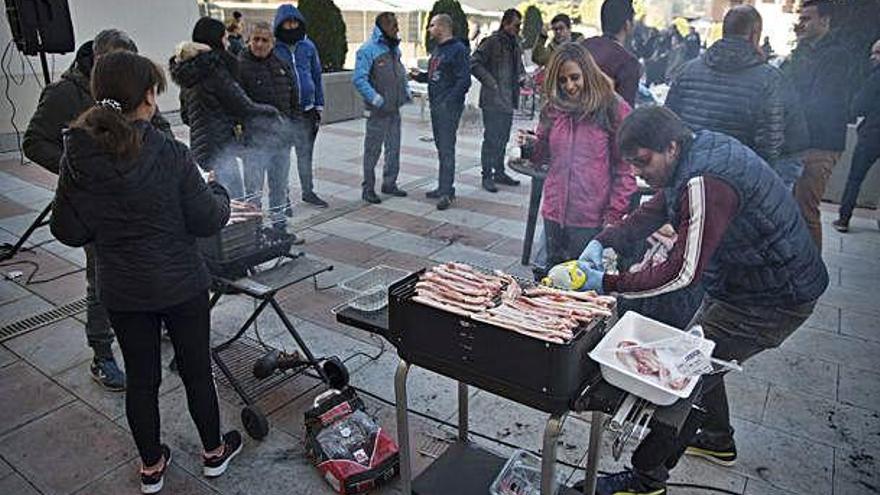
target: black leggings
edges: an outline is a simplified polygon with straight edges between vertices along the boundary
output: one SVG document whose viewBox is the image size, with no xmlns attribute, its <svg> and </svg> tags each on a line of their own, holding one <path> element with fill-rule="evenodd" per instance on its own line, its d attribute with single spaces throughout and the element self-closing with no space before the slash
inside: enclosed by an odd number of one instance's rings
<svg viewBox="0 0 880 495">
<path fill-rule="evenodd" d="M 218 401 L 213 378 L 210 351 L 210 319 L 208 293 L 204 292 L 181 304 L 151 312 L 129 312 L 109 311 L 109 316 L 121 348 L 126 368 L 126 416 L 142 461 L 147 467 L 156 464 L 162 456 L 160 444 L 160 419 L 158 405 L 158 394 L 161 378 L 160 330 L 163 320 L 168 330 L 175 352 L 178 369 L 186 391 L 189 412 L 196 425 L 204 448 L 208 451 L 218 448 L 221 443 Z"/>
</svg>

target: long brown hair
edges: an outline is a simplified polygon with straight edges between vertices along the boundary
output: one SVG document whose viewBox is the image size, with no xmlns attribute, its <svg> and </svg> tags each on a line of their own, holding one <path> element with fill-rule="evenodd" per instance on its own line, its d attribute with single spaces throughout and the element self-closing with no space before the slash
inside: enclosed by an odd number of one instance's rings
<svg viewBox="0 0 880 495">
<path fill-rule="evenodd" d="M 141 105 L 148 90 L 155 87 L 158 94 L 165 90 L 166 82 L 162 70 L 149 59 L 135 53 L 124 51 L 117 51 L 100 57 L 95 63 L 91 77 L 91 93 L 97 103 L 78 117 L 69 127 L 83 129 L 108 152 L 121 159 L 129 159 L 137 155 L 140 150 L 140 137 L 137 131 L 127 117 Z"/>
<path fill-rule="evenodd" d="M 608 131 L 613 127 L 617 112 L 617 99 L 612 80 L 600 69 L 587 49 L 577 42 L 568 42 L 558 47 L 553 53 L 549 61 L 543 90 L 546 100 L 545 109 L 554 108 L 571 115 L 578 119 L 590 119 Z M 579 96 L 574 99 L 569 96 L 560 85 L 558 81 L 564 62 L 573 61 L 579 66 L 583 75 L 584 86 Z"/>
</svg>

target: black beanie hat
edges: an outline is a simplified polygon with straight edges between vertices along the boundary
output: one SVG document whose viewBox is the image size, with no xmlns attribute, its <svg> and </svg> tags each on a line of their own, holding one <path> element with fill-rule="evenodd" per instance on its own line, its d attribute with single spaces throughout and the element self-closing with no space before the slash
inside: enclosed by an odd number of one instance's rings
<svg viewBox="0 0 880 495">
<path fill-rule="evenodd" d="M 205 44 L 216 50 L 224 50 L 222 39 L 226 31 L 224 24 L 219 20 L 209 17 L 202 17 L 196 22 L 192 35 L 192 41 Z"/>
</svg>

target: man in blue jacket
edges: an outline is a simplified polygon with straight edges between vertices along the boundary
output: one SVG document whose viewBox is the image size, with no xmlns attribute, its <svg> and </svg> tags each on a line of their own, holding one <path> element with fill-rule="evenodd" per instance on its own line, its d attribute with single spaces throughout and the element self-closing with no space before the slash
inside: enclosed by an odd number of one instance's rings
<svg viewBox="0 0 880 495">
<path fill-rule="evenodd" d="M 392 12 L 383 12 L 377 16 L 372 36 L 357 51 L 353 84 L 363 98 L 369 111 L 364 145 L 362 197 L 367 203 L 378 204 L 382 200 L 375 194 L 375 167 L 384 145 L 384 166 L 381 193 L 404 198 L 408 194 L 397 186 L 399 167 L 401 124 L 399 108 L 411 99 L 407 82 L 407 75 L 401 60 L 399 31 L 397 19 Z"/>
<path fill-rule="evenodd" d="M 327 203 L 316 195 L 313 190 L 312 158 L 314 146 L 324 105 L 324 98 L 322 86 L 322 67 L 316 47 L 306 34 L 306 20 L 297 8 L 290 4 L 285 4 L 278 7 L 274 22 L 274 32 L 276 40 L 274 54 L 289 65 L 289 72 L 299 90 L 299 103 L 303 116 L 294 127 L 294 144 L 297 156 L 297 165 L 303 201 L 321 208 L 328 207 Z"/>
<path fill-rule="evenodd" d="M 412 75 L 415 80 L 428 83 L 428 89 L 431 112 L 432 131 L 439 158 L 439 175 L 438 188 L 426 193 L 427 198 L 438 199 L 437 208 L 443 210 L 449 208 L 455 195 L 454 185 L 456 135 L 464 105 L 465 96 L 470 86 L 470 77 L 468 48 L 462 40 L 453 36 L 453 21 L 449 15 L 441 13 L 434 16 L 431 20 L 428 27 L 429 34 L 436 44 L 432 51 L 427 72 L 415 71 Z"/>
</svg>

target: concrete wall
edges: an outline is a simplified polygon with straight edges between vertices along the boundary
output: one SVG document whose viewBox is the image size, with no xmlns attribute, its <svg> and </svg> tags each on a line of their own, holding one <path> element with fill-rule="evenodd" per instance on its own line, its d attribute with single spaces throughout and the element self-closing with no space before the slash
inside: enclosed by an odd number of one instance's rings
<svg viewBox="0 0 880 495">
<path fill-rule="evenodd" d="M 196 0 L 69 0 L 77 47 L 103 29 L 111 27 L 122 29 L 130 34 L 136 42 L 141 53 L 157 62 L 167 70 L 167 63 L 176 44 L 190 37 L 192 28 L 199 16 Z M 36 79 L 26 62 L 22 71 L 19 55 L 14 46 L 9 51 L 14 60 L 9 64 L 12 76 L 19 81 L 24 77 L 24 84 L 18 85 L 9 80 L 9 92 L 15 108 L 15 122 L 22 133 L 35 109 L 39 97 L 42 78 L 39 59 L 35 57 L 29 58 L 40 80 Z M 15 132 L 10 122 L 14 110 L 5 97 L 0 97 L 0 136 Z M 52 79 L 56 80 L 74 59 L 72 54 L 49 56 L 50 71 L 54 67 Z M 163 111 L 177 110 L 179 106 L 176 86 L 171 83 L 168 92 L 160 97 L 159 104 Z M 0 22 L 0 50 L 4 49 L 12 38 L 5 16 Z M 0 80 L 0 93 L 5 89 L 6 81 Z"/>
</svg>

